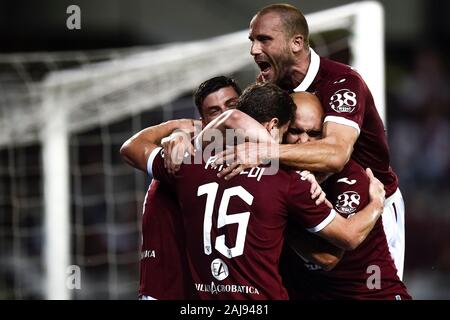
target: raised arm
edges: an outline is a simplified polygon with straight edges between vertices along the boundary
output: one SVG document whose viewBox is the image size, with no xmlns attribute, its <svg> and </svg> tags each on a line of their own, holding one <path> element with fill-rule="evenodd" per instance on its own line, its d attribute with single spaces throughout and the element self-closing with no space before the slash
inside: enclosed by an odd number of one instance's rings
<svg viewBox="0 0 450 320">
<path fill-rule="evenodd" d="M 180 119 L 178 120 L 172 120 L 144 129 L 131 137 L 121 147 L 120 152 L 123 159 L 130 165 L 145 172 L 147 171 L 147 161 L 150 154 L 161 142 L 162 139 L 170 135 L 174 131 L 178 129 L 188 132 L 194 132 L 194 120 L 188 119 Z"/>
<path fill-rule="evenodd" d="M 276 146 L 278 152 L 273 152 L 273 146 L 266 144 L 259 144 L 250 142 L 236 146 L 234 149 L 225 151 L 217 155 L 216 163 L 233 163 L 233 165 L 221 171 L 218 176 L 229 179 L 237 175 L 241 171 L 240 167 L 245 168 L 250 164 L 260 164 L 265 159 L 271 159 L 276 158 L 283 164 L 301 170 L 309 170 L 315 172 L 340 172 L 350 158 L 355 143 L 359 135 L 357 130 L 352 127 L 332 122 L 325 122 L 323 129 L 323 138 L 319 140 L 308 142 L 301 144 L 281 144 Z M 241 159 L 246 159 L 246 161 L 241 161 Z"/>
</svg>

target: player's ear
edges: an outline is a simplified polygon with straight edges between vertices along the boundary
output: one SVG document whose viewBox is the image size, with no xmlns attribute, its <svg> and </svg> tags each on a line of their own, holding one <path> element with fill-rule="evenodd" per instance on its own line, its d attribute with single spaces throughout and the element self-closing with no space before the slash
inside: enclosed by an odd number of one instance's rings
<svg viewBox="0 0 450 320">
<path fill-rule="evenodd" d="M 268 129 L 270 133 L 274 128 L 278 128 L 279 120 L 278 118 L 272 118 L 268 123 Z"/>
<path fill-rule="evenodd" d="M 304 36 L 300 34 L 296 34 L 292 37 L 291 44 L 291 49 L 293 53 L 299 53 L 304 47 Z"/>
</svg>

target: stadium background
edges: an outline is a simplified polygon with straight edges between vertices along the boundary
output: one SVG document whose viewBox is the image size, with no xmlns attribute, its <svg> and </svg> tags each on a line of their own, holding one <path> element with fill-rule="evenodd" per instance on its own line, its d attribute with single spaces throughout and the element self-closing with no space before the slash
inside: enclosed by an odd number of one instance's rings
<svg viewBox="0 0 450 320">
<path fill-rule="evenodd" d="M 420 299 L 450 299 L 450 166 L 450 125 L 449 50 L 446 44 L 450 37 L 450 23 L 445 14 L 450 11 L 450 3 L 442 0 L 384 0 L 386 32 L 385 36 L 387 115 L 387 127 L 393 166 L 398 175 L 406 204 L 406 241 L 405 282 L 414 297 Z M 124 120 L 82 131 L 70 137 L 70 161 L 78 164 L 71 169 L 71 199 L 72 242 L 71 263 L 79 265 L 82 271 L 82 290 L 74 290 L 72 297 L 80 299 L 134 299 L 137 288 L 140 208 L 148 178 L 126 166 L 119 157 L 118 150 L 124 140 L 139 129 L 170 118 L 195 116 L 189 91 L 174 102 L 145 112 L 136 112 Z M 261 0 L 197 1 L 137 1 L 27 1 L 0 1 L 0 52 L 2 56 L 20 52 L 43 52 L 80 51 L 116 48 L 115 55 L 119 56 L 131 47 L 136 48 L 203 39 L 246 29 L 250 18 L 257 9 L 271 2 Z M 41 154 L 41 147 L 34 143 L 0 147 L 0 299 L 45 299 L 43 277 L 45 267 L 42 257 L 43 232 Z M 3 113 L 8 107 L 8 84 L 19 81 L 25 86 L 44 77 L 51 67 L 41 61 L 24 69 L 0 60 L 0 101 Z M 351 2 L 335 0 L 287 1 L 310 13 Z M 66 8 L 72 4 L 80 5 L 82 30 L 69 31 L 66 27 Z M 59 70 L 107 59 L 101 55 L 84 57 L 80 52 L 78 62 L 59 60 L 53 68 Z M 251 81 L 252 69 L 235 75 L 243 86 Z"/>
</svg>

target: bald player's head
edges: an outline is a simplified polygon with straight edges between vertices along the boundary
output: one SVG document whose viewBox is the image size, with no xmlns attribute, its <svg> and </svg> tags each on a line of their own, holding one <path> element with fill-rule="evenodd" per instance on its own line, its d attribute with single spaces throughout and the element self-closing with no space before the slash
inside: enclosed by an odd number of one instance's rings
<svg viewBox="0 0 450 320">
<path fill-rule="evenodd" d="M 320 139 L 322 135 L 323 118 L 324 114 L 323 109 L 319 100 L 314 94 L 306 92 L 296 92 L 290 95 L 297 107 L 295 115 L 295 120 L 291 122 L 286 138 L 286 143 L 294 144 L 297 143 L 303 143 Z"/>
</svg>

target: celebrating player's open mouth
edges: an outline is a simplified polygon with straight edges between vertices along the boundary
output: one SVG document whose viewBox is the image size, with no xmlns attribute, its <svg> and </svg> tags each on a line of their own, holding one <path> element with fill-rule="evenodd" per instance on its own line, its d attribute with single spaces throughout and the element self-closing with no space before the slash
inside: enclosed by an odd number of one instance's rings
<svg viewBox="0 0 450 320">
<path fill-rule="evenodd" d="M 272 69 L 272 65 L 267 61 L 262 59 L 255 59 L 255 61 L 259 67 L 261 71 L 261 75 L 263 76 L 264 80 L 268 80 L 268 78 L 269 74 Z"/>
</svg>

